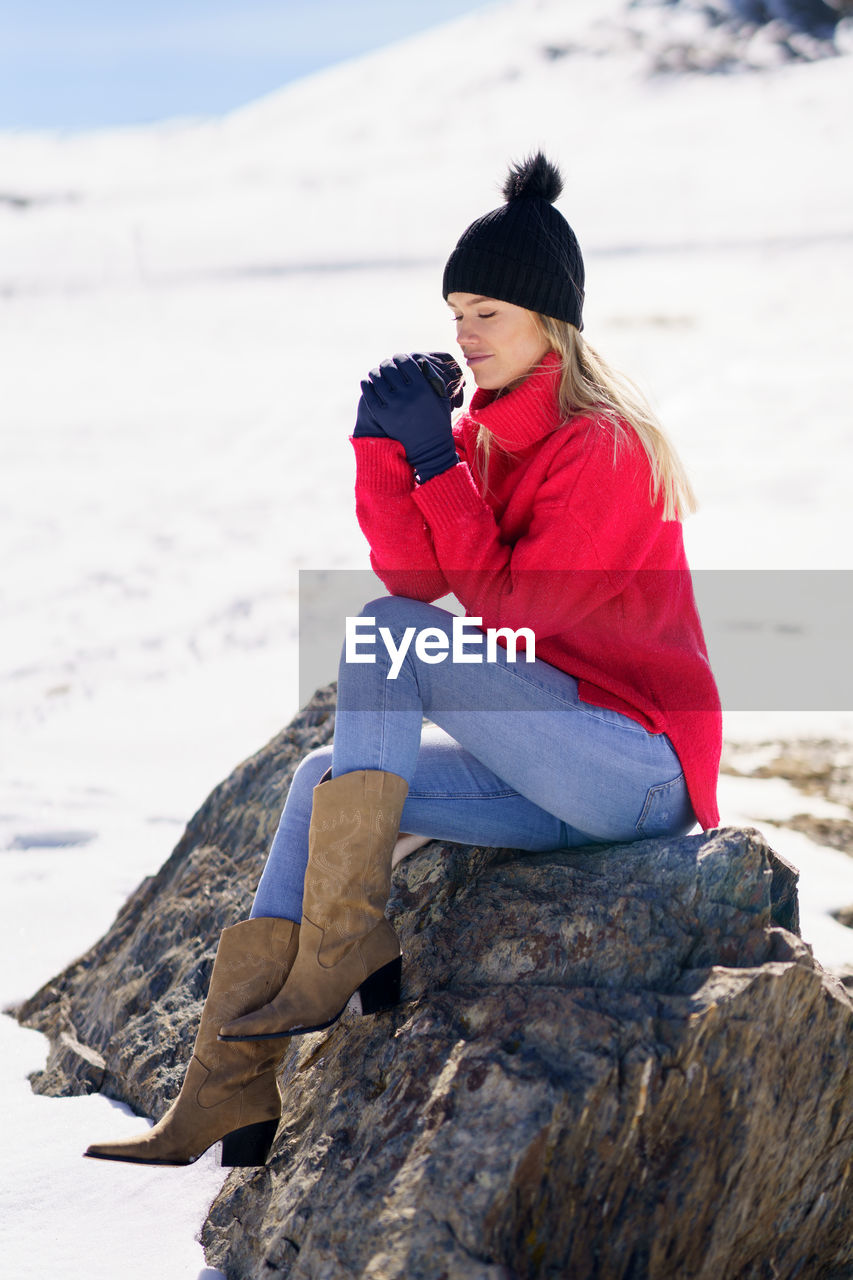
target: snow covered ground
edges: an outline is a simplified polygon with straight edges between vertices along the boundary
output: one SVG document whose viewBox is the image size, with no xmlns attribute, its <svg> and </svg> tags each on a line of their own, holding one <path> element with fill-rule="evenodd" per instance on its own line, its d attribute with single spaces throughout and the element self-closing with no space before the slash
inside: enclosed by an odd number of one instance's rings
<svg viewBox="0 0 853 1280">
<path fill-rule="evenodd" d="M 580 236 L 588 264 L 587 337 L 648 389 L 690 468 L 702 506 L 685 530 L 694 569 L 853 569 L 851 312 L 845 286 L 853 263 L 853 177 L 843 149 L 849 93 L 849 58 L 741 76 L 648 78 L 640 53 L 584 54 L 584 36 L 614 4 L 516 0 L 299 83 L 224 119 L 80 136 L 0 135 L 0 198 L 1 624 L 0 997 L 4 1006 L 30 993 L 105 930 L 128 893 L 168 855 L 189 816 L 221 777 L 289 720 L 297 706 L 298 569 L 364 569 L 368 554 L 353 517 L 350 432 L 359 377 L 393 350 L 452 347 L 452 326 L 439 293 L 442 264 L 466 223 L 495 204 L 508 159 L 541 145 L 561 164 L 568 182 L 561 206 Z M 211 1277 L 192 1238 L 222 1177 L 210 1154 L 190 1170 L 137 1171 L 78 1159 L 87 1141 L 144 1125 L 101 1098 L 58 1100 L 32 1097 L 24 1075 L 43 1064 L 44 1040 L 0 1018 L 2 1089 L 8 1112 L 0 1178 L 0 1255 L 17 1280 Z M 853 902 L 853 860 L 767 821 L 806 811 L 849 816 L 776 782 L 723 778 L 720 795 L 724 823 L 761 822 L 773 845 L 800 868 L 803 934 L 824 964 L 853 963 L 853 935 L 827 913 Z M 829 713 L 727 711 L 726 736 L 747 742 L 790 736 L 853 737 L 853 710 Z M 574 43 L 582 51 L 555 58 L 544 51 Z"/>
</svg>

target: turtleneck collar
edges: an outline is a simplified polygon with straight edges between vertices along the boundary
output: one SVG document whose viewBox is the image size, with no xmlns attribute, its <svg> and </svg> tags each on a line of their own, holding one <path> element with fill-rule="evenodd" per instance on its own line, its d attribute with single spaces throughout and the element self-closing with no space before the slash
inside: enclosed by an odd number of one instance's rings
<svg viewBox="0 0 853 1280">
<path fill-rule="evenodd" d="M 471 401 L 467 416 L 494 434 L 496 440 L 511 451 L 521 451 L 551 432 L 562 419 L 557 401 L 561 361 L 557 352 L 548 352 L 539 365 L 520 385 L 503 394 L 477 388 Z"/>
</svg>

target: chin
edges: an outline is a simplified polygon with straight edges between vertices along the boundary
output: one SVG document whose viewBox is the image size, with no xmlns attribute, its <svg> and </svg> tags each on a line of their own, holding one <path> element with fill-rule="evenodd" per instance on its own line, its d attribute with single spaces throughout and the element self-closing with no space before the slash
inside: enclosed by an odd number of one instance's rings
<svg viewBox="0 0 853 1280">
<path fill-rule="evenodd" d="M 487 391 L 499 391 L 504 384 L 504 380 L 493 373 L 490 375 L 484 369 L 481 373 L 474 369 L 473 374 L 475 384 L 481 389 Z"/>
</svg>

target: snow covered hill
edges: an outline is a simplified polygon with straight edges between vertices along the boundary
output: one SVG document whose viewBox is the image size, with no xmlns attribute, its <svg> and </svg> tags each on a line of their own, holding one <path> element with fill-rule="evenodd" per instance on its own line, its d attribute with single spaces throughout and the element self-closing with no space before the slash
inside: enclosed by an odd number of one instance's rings
<svg viewBox="0 0 853 1280">
<path fill-rule="evenodd" d="M 0 216 L 0 289 L 8 293 L 125 283 L 186 282 L 203 274 L 283 272 L 440 260 L 464 224 L 497 189 L 507 158 L 542 143 L 558 156 L 568 178 L 565 205 L 590 256 L 655 247 L 678 250 L 809 241 L 849 234 L 850 166 L 843 163 L 849 60 L 723 77 L 654 77 L 649 43 L 626 41 L 623 6 L 614 0 L 514 0 L 297 83 L 227 117 L 70 136 L 0 135 Z M 671 6 L 630 11 L 636 30 L 650 29 L 661 49 L 674 42 L 689 15 Z"/>
</svg>

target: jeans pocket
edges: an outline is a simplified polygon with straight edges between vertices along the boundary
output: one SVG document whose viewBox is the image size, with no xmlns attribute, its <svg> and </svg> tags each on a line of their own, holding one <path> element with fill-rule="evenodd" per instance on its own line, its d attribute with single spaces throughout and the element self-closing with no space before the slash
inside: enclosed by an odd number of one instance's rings
<svg viewBox="0 0 853 1280">
<path fill-rule="evenodd" d="M 661 836 L 683 834 L 695 824 L 696 820 L 689 797 L 683 773 L 675 778 L 649 788 L 642 811 L 636 825 L 636 830 L 641 837 L 650 838 Z"/>
</svg>

